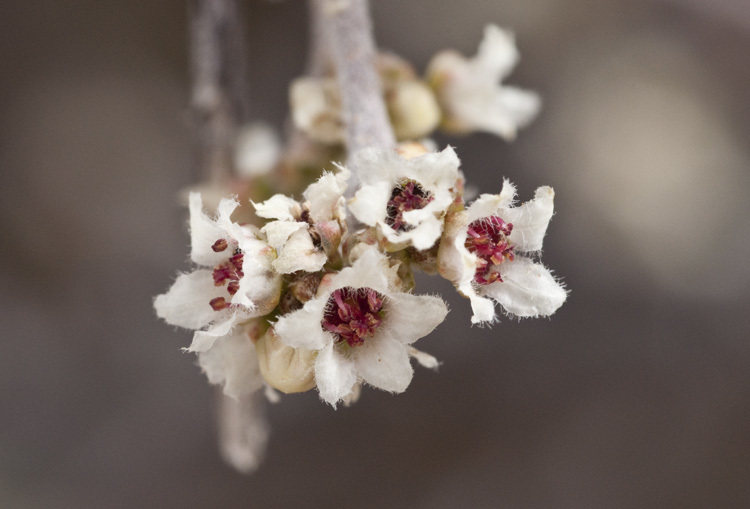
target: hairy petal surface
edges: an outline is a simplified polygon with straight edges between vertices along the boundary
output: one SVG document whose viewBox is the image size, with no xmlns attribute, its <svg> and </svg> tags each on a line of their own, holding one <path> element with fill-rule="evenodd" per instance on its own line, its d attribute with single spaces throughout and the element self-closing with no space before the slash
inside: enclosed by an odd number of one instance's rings
<svg viewBox="0 0 750 509">
<path fill-rule="evenodd" d="M 479 292 L 496 300 L 509 314 L 520 317 L 531 317 L 548 316 L 552 314 L 563 304 L 567 297 L 567 293 L 560 283 L 558 283 L 546 267 L 527 258 L 518 256 L 512 263 L 505 263 L 500 266 L 500 272 L 503 282 L 494 283 L 481 288 Z"/>
<path fill-rule="evenodd" d="M 315 366 L 315 377 L 321 399 L 335 407 L 338 401 L 347 396 L 351 392 L 353 387 L 357 380 L 356 365 L 340 354 L 332 342 L 319 351 Z"/>
</svg>

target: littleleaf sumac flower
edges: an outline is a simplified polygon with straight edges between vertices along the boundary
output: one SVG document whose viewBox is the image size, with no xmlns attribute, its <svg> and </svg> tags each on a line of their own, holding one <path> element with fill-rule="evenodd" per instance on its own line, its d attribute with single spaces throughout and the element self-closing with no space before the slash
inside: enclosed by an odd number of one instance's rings
<svg viewBox="0 0 750 509">
<path fill-rule="evenodd" d="M 376 226 L 389 243 L 395 248 L 411 246 L 419 250 L 430 249 L 441 236 L 445 213 L 454 200 L 455 188 L 458 178 L 459 160 L 452 148 L 448 147 L 441 152 L 424 154 L 407 160 L 394 151 L 366 149 L 356 154 L 352 165 L 362 183 L 349 204 L 349 208 L 356 219 L 368 226 Z"/>
<path fill-rule="evenodd" d="M 445 317 L 448 308 L 440 298 L 425 295 L 417 296 L 399 291 L 396 270 L 388 266 L 387 256 L 374 249 L 369 249 L 350 267 L 325 277 L 315 298 L 307 302 L 303 308 L 281 317 L 274 327 L 282 341 L 292 347 L 318 351 L 315 367 L 315 377 L 321 398 L 334 406 L 351 392 L 359 377 L 376 388 L 392 392 L 403 392 L 410 383 L 413 371 L 409 361 L 409 345 L 432 331 Z"/>
<path fill-rule="evenodd" d="M 201 267 L 190 273 L 179 275 L 167 293 L 157 296 L 154 303 L 157 314 L 170 324 L 195 330 L 193 341 L 188 350 L 199 354 L 199 361 L 213 383 L 223 383 L 228 394 L 237 394 L 257 389 L 255 381 L 248 387 L 242 387 L 238 380 L 251 378 L 250 373 L 258 373 L 255 355 L 249 340 L 236 332 L 244 321 L 269 313 L 278 304 L 281 288 L 281 278 L 271 270 L 271 262 L 275 255 L 271 247 L 257 236 L 253 228 L 234 223 L 230 218 L 238 203 L 226 198 L 219 203 L 217 219 L 212 220 L 203 212 L 200 194 L 192 193 L 190 199 L 191 260 Z"/>
<path fill-rule="evenodd" d="M 515 188 L 507 179 L 499 195 L 483 194 L 465 210 L 450 214 L 446 221 L 446 232 L 440 246 L 438 257 L 440 273 L 453 282 L 461 293 L 470 298 L 474 314 L 472 318 L 473 323 L 494 321 L 495 315 L 491 299 L 497 301 L 509 315 L 520 317 L 550 316 L 564 303 L 567 293 L 546 267 L 529 257 L 542 249 L 542 241 L 553 213 L 554 191 L 548 187 L 541 187 L 536 191 L 534 199 L 514 208 Z"/>
<path fill-rule="evenodd" d="M 356 401 L 364 384 L 392 393 L 403 393 L 413 378 L 412 358 L 427 368 L 437 368 L 438 359 L 411 346 L 432 331 L 446 318 L 447 306 L 439 296 L 413 294 L 416 272 L 438 273 L 453 283 L 459 293 L 470 300 L 473 324 L 496 321 L 495 303 L 510 317 L 550 316 L 565 302 L 568 291 L 538 259 L 553 208 L 554 191 L 540 186 L 531 201 L 515 206 L 515 187 L 506 179 L 499 194 L 483 194 L 471 204 L 465 204 L 464 177 L 454 148 L 437 149 L 431 139 L 407 141 L 429 135 L 439 123 L 450 132 L 489 131 L 510 140 L 538 113 L 539 99 L 534 93 L 501 85 L 519 58 L 511 33 L 488 25 L 477 55 L 468 59 L 455 52 L 442 52 L 433 59 L 423 80 L 403 58 L 364 51 L 375 46 L 357 38 L 370 36 L 342 22 L 330 30 L 350 30 L 342 40 L 360 44 L 358 52 L 328 47 L 334 65 L 316 69 L 311 77 L 299 79 L 292 87 L 292 116 L 297 128 L 283 154 L 269 132 L 249 127 L 234 138 L 236 157 L 219 157 L 219 163 L 234 160 L 236 175 L 211 180 L 210 195 L 189 194 L 192 272 L 180 274 L 167 292 L 154 298 L 156 314 L 170 324 L 195 331 L 188 351 L 198 353 L 198 362 L 212 384 L 220 385 L 229 397 L 252 402 L 253 416 L 226 418 L 239 432 L 227 457 L 251 459 L 234 465 L 257 466 L 267 435 L 264 430 L 246 441 L 248 429 L 265 430 L 257 399 L 264 386 L 269 399 L 279 398 L 275 390 L 289 394 L 317 389 L 320 399 L 334 407 Z M 362 0 L 352 0 L 335 13 L 319 13 L 330 22 L 330 16 L 362 14 Z M 301 190 L 301 198 L 288 195 L 288 189 Z M 210 218 L 204 210 L 204 201 L 216 215 Z"/>
<path fill-rule="evenodd" d="M 464 133 L 472 131 L 486 131 L 510 140 L 515 139 L 518 129 L 530 123 L 538 113 L 540 106 L 540 99 L 535 93 L 514 87 L 501 85 L 501 81 L 509 74 L 518 62 L 519 55 L 515 46 L 513 34 L 494 25 L 487 25 L 476 56 L 468 59 L 454 51 L 444 51 L 434 56 L 428 67 L 427 78 L 434 88 L 443 111 L 443 129 L 458 133 Z"/>
</svg>

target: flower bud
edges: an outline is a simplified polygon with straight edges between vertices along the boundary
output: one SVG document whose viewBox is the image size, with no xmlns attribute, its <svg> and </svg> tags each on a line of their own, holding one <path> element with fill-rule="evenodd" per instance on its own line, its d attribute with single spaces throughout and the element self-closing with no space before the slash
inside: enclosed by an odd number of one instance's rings
<svg viewBox="0 0 750 509">
<path fill-rule="evenodd" d="M 423 83 L 415 80 L 395 83 L 387 92 L 386 96 L 388 111 L 395 135 L 400 140 L 407 140 L 418 139 L 428 135 L 437 127 L 440 121 L 441 112 L 436 99 L 431 89 Z"/>
<path fill-rule="evenodd" d="M 286 345 L 280 341 L 272 327 L 255 345 L 261 373 L 268 385 L 284 393 L 291 393 L 304 392 L 315 387 L 314 362 L 317 352 L 300 348 L 295 349 Z"/>
</svg>

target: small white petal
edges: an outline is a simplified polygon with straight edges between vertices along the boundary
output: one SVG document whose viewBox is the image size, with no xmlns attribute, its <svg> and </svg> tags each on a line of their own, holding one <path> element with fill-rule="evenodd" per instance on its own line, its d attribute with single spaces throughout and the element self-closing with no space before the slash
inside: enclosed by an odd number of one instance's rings
<svg viewBox="0 0 750 509">
<path fill-rule="evenodd" d="M 422 220 L 415 228 L 405 231 L 397 232 L 386 225 L 382 225 L 382 230 L 388 240 L 394 244 L 408 243 L 418 250 L 426 250 L 434 246 L 441 234 L 444 223 L 433 215 L 430 215 Z M 413 212 L 422 212 L 420 211 L 410 211 Z M 404 214 L 405 217 L 409 212 Z"/>
<path fill-rule="evenodd" d="M 418 157 L 407 160 L 401 159 L 407 163 L 406 177 L 414 179 L 423 185 L 426 189 L 434 194 L 439 191 L 445 192 L 456 183 L 460 161 L 455 151 L 451 146 L 448 146 L 440 152 L 430 152 Z"/>
<path fill-rule="evenodd" d="M 440 362 L 433 356 L 424 352 L 420 351 L 413 347 L 408 347 L 408 351 L 409 355 L 417 361 L 422 367 L 429 369 L 437 370 L 440 364 Z"/>
<path fill-rule="evenodd" d="M 281 220 L 269 222 L 260 230 L 265 234 L 269 244 L 278 251 L 281 251 L 283 247 L 291 235 L 297 231 L 308 227 L 307 223 L 301 222 L 296 222 Z"/>
<path fill-rule="evenodd" d="M 441 298 L 428 295 L 413 295 L 405 293 L 393 293 L 388 295 L 385 308 L 386 316 L 385 325 L 392 336 L 404 344 L 410 344 L 433 331 L 439 324 L 443 322 L 448 312 L 447 306 Z"/>
<path fill-rule="evenodd" d="M 195 331 L 190 347 L 186 351 L 193 352 L 205 352 L 212 348 L 218 340 L 228 335 L 233 329 L 241 315 L 237 311 L 227 319 L 217 323 L 204 331 Z"/>
<path fill-rule="evenodd" d="M 502 263 L 498 269 L 504 282 L 497 282 L 480 288 L 480 294 L 491 297 L 501 304 L 507 313 L 520 317 L 550 316 L 566 301 L 567 293 L 544 266 L 522 256 L 517 256 L 514 261 Z"/>
<path fill-rule="evenodd" d="M 315 377 L 321 399 L 335 407 L 338 401 L 350 394 L 357 379 L 356 367 L 354 362 L 340 354 L 334 344 L 330 343 L 318 353 L 315 366 Z"/>
<path fill-rule="evenodd" d="M 345 268 L 330 278 L 326 285 L 321 284 L 318 294 L 319 298 L 327 298 L 334 289 L 348 287 L 359 288 L 368 287 L 382 294 L 390 293 L 390 280 L 396 268 L 392 270 L 387 267 L 387 257 L 375 248 L 368 248 L 357 259 L 351 267 Z"/>
<path fill-rule="evenodd" d="M 291 198 L 282 194 L 277 194 L 265 201 L 260 203 L 253 203 L 256 210 L 256 214 L 260 217 L 268 219 L 274 219 L 286 221 L 294 221 L 293 211 L 299 207 L 299 204 Z"/>
<path fill-rule="evenodd" d="M 501 192 L 498 194 L 483 194 L 468 207 L 467 212 L 467 225 L 479 219 L 496 215 L 500 209 L 511 207 L 516 195 L 516 188 L 509 180 L 505 179 L 503 185 Z"/>
<path fill-rule="evenodd" d="M 335 217 L 334 210 L 337 206 L 339 201 L 346 190 L 347 186 L 347 182 L 350 176 L 350 171 L 345 168 L 341 168 L 337 174 L 327 172 L 307 188 L 303 194 L 304 199 L 309 202 L 310 208 L 310 216 L 315 223 L 331 220 Z"/>
<path fill-rule="evenodd" d="M 387 205 L 392 192 L 392 184 L 386 181 L 382 181 L 375 184 L 369 185 L 363 184 L 355 194 L 354 198 L 348 202 L 348 206 L 353 215 L 361 222 L 369 226 L 374 226 L 380 221 L 384 221 L 387 213 Z"/>
<path fill-rule="evenodd" d="M 158 316 L 170 324 L 190 329 L 200 329 L 214 320 L 219 316 L 209 303 L 213 298 L 226 295 L 226 288 L 214 286 L 211 270 L 200 269 L 188 274 L 181 274 L 169 290 L 164 294 L 157 296 L 154 302 L 154 307 Z"/>
<path fill-rule="evenodd" d="M 287 314 L 280 317 L 274 327 L 279 338 L 287 345 L 294 348 L 303 348 L 311 350 L 319 350 L 333 342 L 333 337 L 323 329 L 321 323 L 323 316 L 323 312 L 327 299 L 314 299 L 306 302 L 303 308 Z"/>
<path fill-rule="evenodd" d="M 327 261 L 327 255 L 315 246 L 306 227 L 304 229 L 300 229 L 291 234 L 281 249 L 278 258 L 272 262 L 273 268 L 280 274 L 289 274 L 297 271 L 314 272 L 321 270 Z M 290 223 L 293 224 L 305 224 L 303 223 Z"/>
<path fill-rule="evenodd" d="M 199 265 L 212 266 L 220 262 L 226 257 L 225 253 L 220 253 L 214 252 L 211 248 L 217 240 L 228 238 L 227 232 L 221 228 L 203 212 L 201 193 L 191 192 L 189 196 L 190 224 L 191 246 L 191 260 Z"/>
<path fill-rule="evenodd" d="M 209 350 L 199 353 L 198 357 L 199 365 L 206 374 L 210 383 L 217 385 L 223 385 L 225 394 L 235 398 L 252 393 L 261 389 L 263 385 L 263 379 L 260 372 L 254 346 L 249 338 L 240 331 L 236 334 L 229 335 L 216 342 Z"/>
<path fill-rule="evenodd" d="M 261 273 L 247 273 L 240 281 L 240 286 L 238 291 L 231 299 L 231 304 L 238 304 L 244 307 L 248 312 L 248 316 L 261 316 L 270 312 L 276 307 L 280 298 L 281 286 L 281 279 L 280 275 L 269 272 L 263 272 Z"/>
<path fill-rule="evenodd" d="M 493 105 L 492 117 L 506 119 L 507 131 L 514 132 L 519 128 L 525 127 L 533 121 L 539 113 L 541 106 L 541 100 L 538 94 L 534 92 L 510 86 L 505 86 L 496 92 Z"/>
<path fill-rule="evenodd" d="M 477 294 L 470 281 L 463 284 L 458 287 L 459 291 L 466 296 L 469 297 L 473 313 L 471 320 L 472 324 L 476 324 L 484 322 L 493 322 L 496 318 L 494 308 L 494 304 L 492 300 L 481 296 Z"/>
<path fill-rule="evenodd" d="M 513 229 L 509 238 L 511 242 L 519 251 L 528 252 L 539 251 L 542 247 L 543 239 L 554 210 L 554 191 L 549 186 L 537 188 L 534 199 L 520 206 L 504 210 L 501 215 L 505 221 L 513 224 Z"/>
<path fill-rule="evenodd" d="M 504 30 L 493 24 L 485 26 L 484 32 L 484 36 L 479 46 L 477 54 L 474 60 L 474 64 L 492 75 L 493 82 L 502 79 L 510 73 L 517 63 L 519 59 L 519 54 L 515 44 L 515 38 L 513 33 L 507 30 Z"/>
<path fill-rule="evenodd" d="M 356 363 L 358 373 L 366 382 L 375 387 L 386 391 L 399 393 L 404 391 L 410 383 L 413 375 L 413 369 L 410 364 L 407 348 L 403 343 L 391 337 L 385 330 L 381 329 L 375 337 L 356 347 L 352 348 L 352 355 Z"/>
</svg>

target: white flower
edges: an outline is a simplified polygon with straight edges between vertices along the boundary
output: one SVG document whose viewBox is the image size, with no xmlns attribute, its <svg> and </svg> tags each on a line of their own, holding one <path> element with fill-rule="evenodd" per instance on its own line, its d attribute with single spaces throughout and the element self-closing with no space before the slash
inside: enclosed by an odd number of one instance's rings
<svg viewBox="0 0 750 509">
<path fill-rule="evenodd" d="M 327 144 L 333 144 L 342 143 L 345 139 L 344 125 L 341 116 L 341 101 L 340 96 L 335 78 L 323 78 L 303 77 L 293 81 L 290 88 L 290 106 L 294 125 L 314 140 Z"/>
<path fill-rule="evenodd" d="M 275 219 L 266 224 L 261 231 L 266 235 L 268 242 L 277 252 L 277 259 L 272 262 L 273 267 L 279 274 L 288 274 L 298 271 L 315 272 L 321 270 L 328 260 L 328 256 L 337 250 L 345 223 L 345 209 L 343 196 L 350 173 L 345 168 L 337 173 L 326 173 L 316 182 L 310 185 L 303 194 L 304 200 L 301 204 L 289 197 L 279 194 L 259 204 L 254 204 L 257 216 L 268 219 Z"/>
<path fill-rule="evenodd" d="M 191 344 L 188 350 L 199 354 L 199 362 L 213 383 L 223 383 L 226 392 L 237 396 L 240 391 L 238 379 L 253 378 L 248 373 L 257 371 L 257 362 L 250 339 L 242 333 L 241 324 L 251 318 L 269 313 L 278 303 L 280 292 L 280 277 L 271 271 L 271 261 L 274 256 L 272 248 L 256 236 L 252 228 L 236 224 L 229 218 L 238 205 L 234 200 L 224 199 L 219 203 L 217 219 L 213 220 L 203 213 L 200 193 L 190 193 L 191 260 L 202 267 L 188 274 L 180 274 L 167 293 L 155 297 L 154 306 L 158 316 L 173 325 L 196 330 Z M 246 384 L 249 389 L 254 384 Z"/>
<path fill-rule="evenodd" d="M 413 246 L 420 251 L 431 248 L 440 236 L 443 228 L 443 217 L 454 199 L 454 189 L 458 176 L 459 160 L 451 146 L 440 152 L 426 154 L 406 160 L 394 151 L 367 148 L 354 155 L 353 166 L 362 185 L 349 204 L 349 209 L 359 221 L 369 226 L 378 226 L 388 241 L 397 246 Z"/>
<path fill-rule="evenodd" d="M 476 130 L 491 132 L 508 140 L 514 139 L 518 128 L 524 127 L 534 119 L 540 109 L 540 99 L 535 93 L 510 86 L 503 86 L 501 82 L 514 68 L 519 58 L 512 33 L 493 25 L 487 25 L 476 56 L 468 59 L 454 51 L 445 51 L 436 55 L 429 64 L 427 73 L 428 79 L 437 92 L 438 100 L 444 111 L 444 128 L 456 132 L 465 132 Z"/>
<path fill-rule="evenodd" d="M 495 318 L 493 299 L 501 305 L 507 314 L 522 317 L 548 316 L 555 312 L 566 299 L 566 291 L 547 268 L 521 253 L 531 254 L 541 250 L 543 238 L 553 213 L 554 191 L 549 187 L 537 188 L 534 199 L 514 208 L 515 188 L 507 179 L 499 195 L 482 194 L 467 210 L 449 216 L 446 221 L 446 232 L 441 242 L 438 256 L 440 273 L 453 282 L 461 293 L 470 298 L 473 311 L 472 323 L 492 322 Z"/>
<path fill-rule="evenodd" d="M 413 373 L 409 358 L 409 345 L 432 331 L 445 317 L 447 310 L 445 303 L 438 297 L 412 295 L 394 290 L 397 268 L 388 268 L 386 256 L 374 249 L 369 249 L 349 267 L 324 278 L 316 297 L 305 304 L 303 308 L 281 317 L 274 327 L 280 339 L 291 347 L 318 351 L 315 363 L 315 379 L 321 398 L 333 406 L 350 394 L 359 378 L 375 387 L 392 392 L 403 392 L 410 383 Z"/>
</svg>

